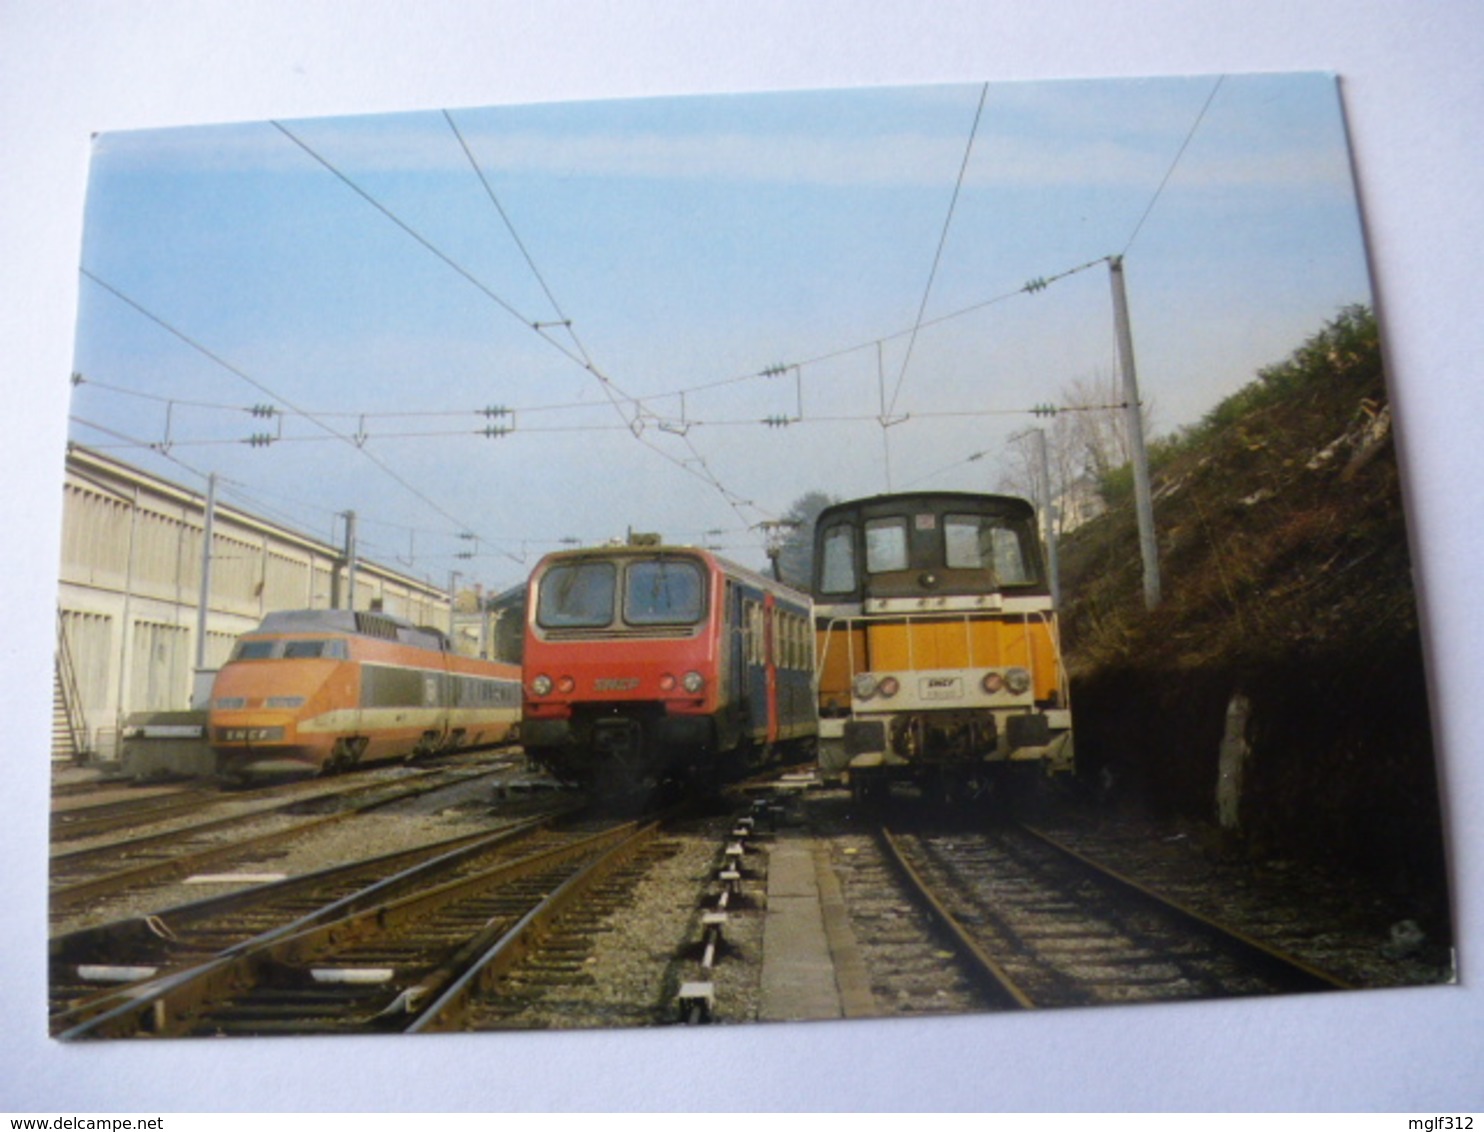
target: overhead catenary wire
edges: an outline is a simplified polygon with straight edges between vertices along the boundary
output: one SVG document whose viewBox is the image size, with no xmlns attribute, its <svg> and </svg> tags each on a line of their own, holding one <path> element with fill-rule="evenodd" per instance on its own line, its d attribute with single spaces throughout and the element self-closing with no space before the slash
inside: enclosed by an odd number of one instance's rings
<svg viewBox="0 0 1484 1132">
<path fill-rule="evenodd" d="M 661 431 L 679 435 L 691 455 L 689 460 L 673 457 L 643 435 L 643 422 L 647 412 L 642 401 L 621 392 L 597 367 L 573 328 L 573 321 L 565 313 L 519 235 L 478 163 L 450 115 L 444 110 L 444 116 L 485 190 L 540 286 L 581 353 L 585 368 L 600 380 L 611 401 L 617 392 L 629 399 L 634 408 L 634 416 L 624 420 L 637 441 L 674 465 L 711 486 L 743 521 L 748 522 L 743 508 L 756 508 L 755 504 L 727 488 L 716 475 L 684 430 L 668 429 L 663 420 L 658 421 Z M 624 415 L 615 400 L 614 408 Z M 533 328 L 540 330 L 539 324 L 533 323 Z"/>
<path fill-rule="evenodd" d="M 1139 235 L 1192 141 L 1223 82 L 1225 75 L 1220 75 L 1216 80 L 1169 166 L 1150 200 L 1133 229 L 1120 254 L 1126 255 Z"/>
<path fill-rule="evenodd" d="M 295 406 L 290 400 L 186 334 L 130 296 L 84 267 L 79 269 L 81 274 L 187 345 L 230 373 L 293 410 L 295 414 L 312 423 L 337 439 L 351 446 L 401 487 L 460 529 L 469 529 L 469 524 L 462 522 L 406 479 L 363 445 L 313 415 Z"/>
<path fill-rule="evenodd" d="M 529 405 L 468 407 L 433 409 L 316 409 L 304 411 L 305 418 L 332 419 L 381 419 L 480 416 L 490 416 L 497 409 L 523 416 L 541 413 L 589 411 L 602 406 L 593 401 L 566 401 Z M 808 368 L 867 350 L 878 351 L 886 343 L 911 335 L 913 328 L 904 329 L 772 367 L 771 371 L 749 372 L 646 396 L 644 404 L 687 396 L 735 384 L 768 379 L 783 370 Z M 1106 263 L 1109 257 L 1104 256 L 1045 276 L 1038 277 L 1021 286 L 922 322 L 920 329 L 927 329 L 1029 293 L 1038 292 L 1057 282 Z M 116 385 L 76 373 L 74 383 L 144 400 L 242 414 L 253 414 L 270 407 L 206 401 L 148 393 Z M 646 418 L 660 424 L 667 419 L 646 409 Z"/>
<path fill-rule="evenodd" d="M 483 170 L 449 112 L 445 109 L 443 115 L 486 193 L 557 316 L 559 324 L 564 326 L 589 369 L 595 369 L 592 358 L 575 329 L 572 321 L 564 311 L 513 224 Z"/>
<path fill-rule="evenodd" d="M 733 508 L 755 506 L 740 493 L 729 491 L 701 455 L 693 439 L 686 437 L 684 432 L 693 425 L 704 427 L 735 427 L 753 423 L 771 424 L 771 421 L 754 422 L 749 420 L 727 419 L 686 418 L 682 409 L 681 428 L 665 427 L 671 423 L 647 410 L 646 404 L 653 401 L 653 397 L 635 398 L 618 390 L 630 407 L 628 412 L 622 413 L 630 429 L 642 443 L 668 460 L 716 488 Z M 949 214 L 940 237 L 937 252 L 919 308 L 917 318 L 911 327 L 894 335 L 879 337 L 870 342 L 790 364 L 797 366 L 810 365 L 874 345 L 878 348 L 881 341 L 904 336 L 908 338 L 907 353 L 887 410 L 895 406 L 906 376 L 914 345 L 920 332 L 928 327 L 982 308 L 994 302 L 1000 302 L 1034 288 L 1026 286 L 931 320 L 924 317 L 929 303 L 933 284 L 944 249 L 952 218 L 954 205 L 950 204 Z M 495 208 L 499 211 L 511 235 L 559 316 L 561 324 L 571 333 L 571 323 L 544 279 L 528 249 L 515 230 L 487 178 L 479 167 L 472 150 L 451 116 L 445 112 L 447 122 L 480 179 Z M 381 204 L 372 198 L 277 122 L 272 123 L 353 189 L 441 259 L 478 286 L 479 281 Z M 573 333 L 574 348 L 569 349 L 561 342 L 544 333 L 538 323 L 530 321 L 511 305 L 505 304 L 507 312 L 538 332 L 566 355 L 599 378 L 607 395 L 612 398 L 617 387 L 596 369 L 587 351 Z M 1164 178 L 1131 234 L 1126 248 L 1134 243 L 1174 172 L 1175 168 L 1209 107 L 1220 85 L 1219 78 L 1208 98 Z M 672 456 L 655 443 L 656 438 L 639 435 L 648 424 L 654 424 L 661 432 L 681 435 L 690 454 L 690 458 Z M 979 106 L 975 116 L 974 131 L 970 134 L 954 195 L 955 203 L 964 180 L 985 100 L 985 91 L 981 91 Z M 763 374 L 750 373 L 708 382 L 688 387 L 693 392 L 761 378 Z M 429 438 L 444 435 L 479 435 L 478 433 L 464 432 L 448 434 L 430 431 L 422 433 L 377 433 L 376 439 L 392 439 L 400 436 L 410 438 L 425 436 Z M 295 408 L 296 413 L 318 425 L 323 420 L 342 415 L 327 413 L 307 414 Z M 428 415 L 408 412 L 360 413 L 364 417 Z M 945 412 L 940 414 L 919 414 L 919 419 L 927 419 L 934 415 L 947 416 L 964 416 L 963 412 L 951 413 Z M 812 423 L 827 423 L 845 418 L 821 418 L 813 418 Z M 366 435 L 348 437 L 359 446 L 365 443 Z M 495 302 L 503 302 L 501 298 L 491 290 L 481 287 Z M 1068 272 L 1039 282 L 1043 284 L 1065 276 Z M 522 410 L 529 413 L 545 409 L 532 407 Z M 181 399 L 173 399 L 177 405 L 191 403 Z M 332 436 L 348 439 L 332 430 Z M 1104 263 L 1107 257 L 1103 257 L 1093 263 Z M 297 443 L 311 438 L 293 438 Z M 587 408 L 592 406 L 584 404 L 573 408 Z M 526 426 L 523 431 L 538 431 Z M 1094 265 L 1089 264 L 1075 270 L 1081 270 Z M 999 410 L 1007 413 L 1021 410 Z M 168 403 L 172 399 L 160 398 Z M 314 437 L 319 440 L 331 437 Z M 186 443 L 210 443 L 206 442 L 181 442 Z M 591 429 L 599 426 L 584 426 Z M 889 417 L 889 411 L 882 416 Z"/>
<path fill-rule="evenodd" d="M 922 325 L 933 287 L 946 245 L 949 232 L 965 178 L 988 92 L 988 82 L 982 86 L 969 136 L 941 231 L 931 267 L 898 376 L 890 399 L 883 412 L 883 417 L 889 417 L 894 409 L 909 367 L 918 332 Z"/>
</svg>

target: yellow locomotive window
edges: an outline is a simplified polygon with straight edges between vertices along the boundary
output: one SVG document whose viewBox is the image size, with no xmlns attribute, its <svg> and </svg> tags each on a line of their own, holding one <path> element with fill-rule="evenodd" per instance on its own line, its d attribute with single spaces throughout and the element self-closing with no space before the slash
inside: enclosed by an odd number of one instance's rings
<svg viewBox="0 0 1484 1132">
<path fill-rule="evenodd" d="M 908 545 L 905 519 L 900 517 L 869 520 L 865 525 L 867 570 L 871 573 L 904 570 L 908 568 Z"/>
<path fill-rule="evenodd" d="M 820 570 L 820 591 L 827 594 L 850 593 L 857 587 L 854 541 L 854 528 L 847 524 L 839 524 L 825 532 L 822 544 L 822 564 Z"/>
<path fill-rule="evenodd" d="M 994 517 L 977 515 L 949 515 L 944 518 L 946 567 L 960 569 L 992 569 L 997 583 L 1007 585 L 1023 585 L 1035 581 L 1034 567 L 1027 559 L 1020 531 L 1013 529 Z"/>
</svg>

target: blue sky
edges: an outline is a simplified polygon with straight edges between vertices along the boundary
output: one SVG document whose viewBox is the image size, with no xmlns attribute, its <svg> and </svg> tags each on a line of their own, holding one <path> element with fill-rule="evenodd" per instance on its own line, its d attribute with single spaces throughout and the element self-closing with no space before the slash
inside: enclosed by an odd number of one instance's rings
<svg viewBox="0 0 1484 1132">
<path fill-rule="evenodd" d="M 1027 411 L 1071 382 L 1114 372 L 1107 255 L 1124 253 L 1141 385 L 1160 433 L 1191 422 L 1370 289 L 1336 88 L 1331 77 L 1312 74 L 952 86 L 540 105 L 102 134 L 95 142 L 84 237 L 72 437 L 198 488 L 207 471 L 222 475 L 228 500 L 338 540 L 337 512 L 357 511 L 364 553 L 444 584 L 452 570 L 495 589 L 513 583 L 560 540 L 601 541 L 632 527 L 719 546 L 750 565 L 761 564 L 759 523 L 812 489 L 846 497 L 914 485 L 971 490 L 995 487 L 994 461 L 963 462 L 1036 422 Z M 1092 263 L 1034 294 L 1020 287 Z M 282 417 L 252 418 L 254 404 L 274 404 Z M 879 424 L 883 392 L 900 424 Z M 514 429 L 498 439 L 478 434 L 490 424 Z M 254 432 L 283 438 L 252 448 Z"/>
</svg>

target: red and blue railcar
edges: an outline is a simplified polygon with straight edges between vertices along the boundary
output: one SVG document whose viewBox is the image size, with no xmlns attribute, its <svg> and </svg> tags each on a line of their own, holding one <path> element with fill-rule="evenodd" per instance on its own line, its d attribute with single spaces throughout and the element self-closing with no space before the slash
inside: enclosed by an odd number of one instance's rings
<svg viewBox="0 0 1484 1132">
<path fill-rule="evenodd" d="M 708 784 L 732 778 L 791 747 L 810 752 L 817 729 L 813 687 L 814 648 L 809 597 L 695 547 L 629 546 L 560 552 L 543 558 L 530 579 L 526 618 L 522 739 L 528 755 L 562 781 L 588 788 L 631 788 L 668 782 Z"/>
</svg>

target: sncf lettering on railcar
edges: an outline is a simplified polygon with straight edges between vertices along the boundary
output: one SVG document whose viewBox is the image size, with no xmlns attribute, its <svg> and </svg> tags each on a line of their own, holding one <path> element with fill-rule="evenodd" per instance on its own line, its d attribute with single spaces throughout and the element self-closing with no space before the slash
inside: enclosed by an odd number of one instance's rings
<svg viewBox="0 0 1484 1132">
<path fill-rule="evenodd" d="M 600 678 L 594 680 L 594 689 L 598 691 L 617 692 L 633 690 L 639 687 L 641 681 L 636 677 L 629 678 Z"/>
</svg>

